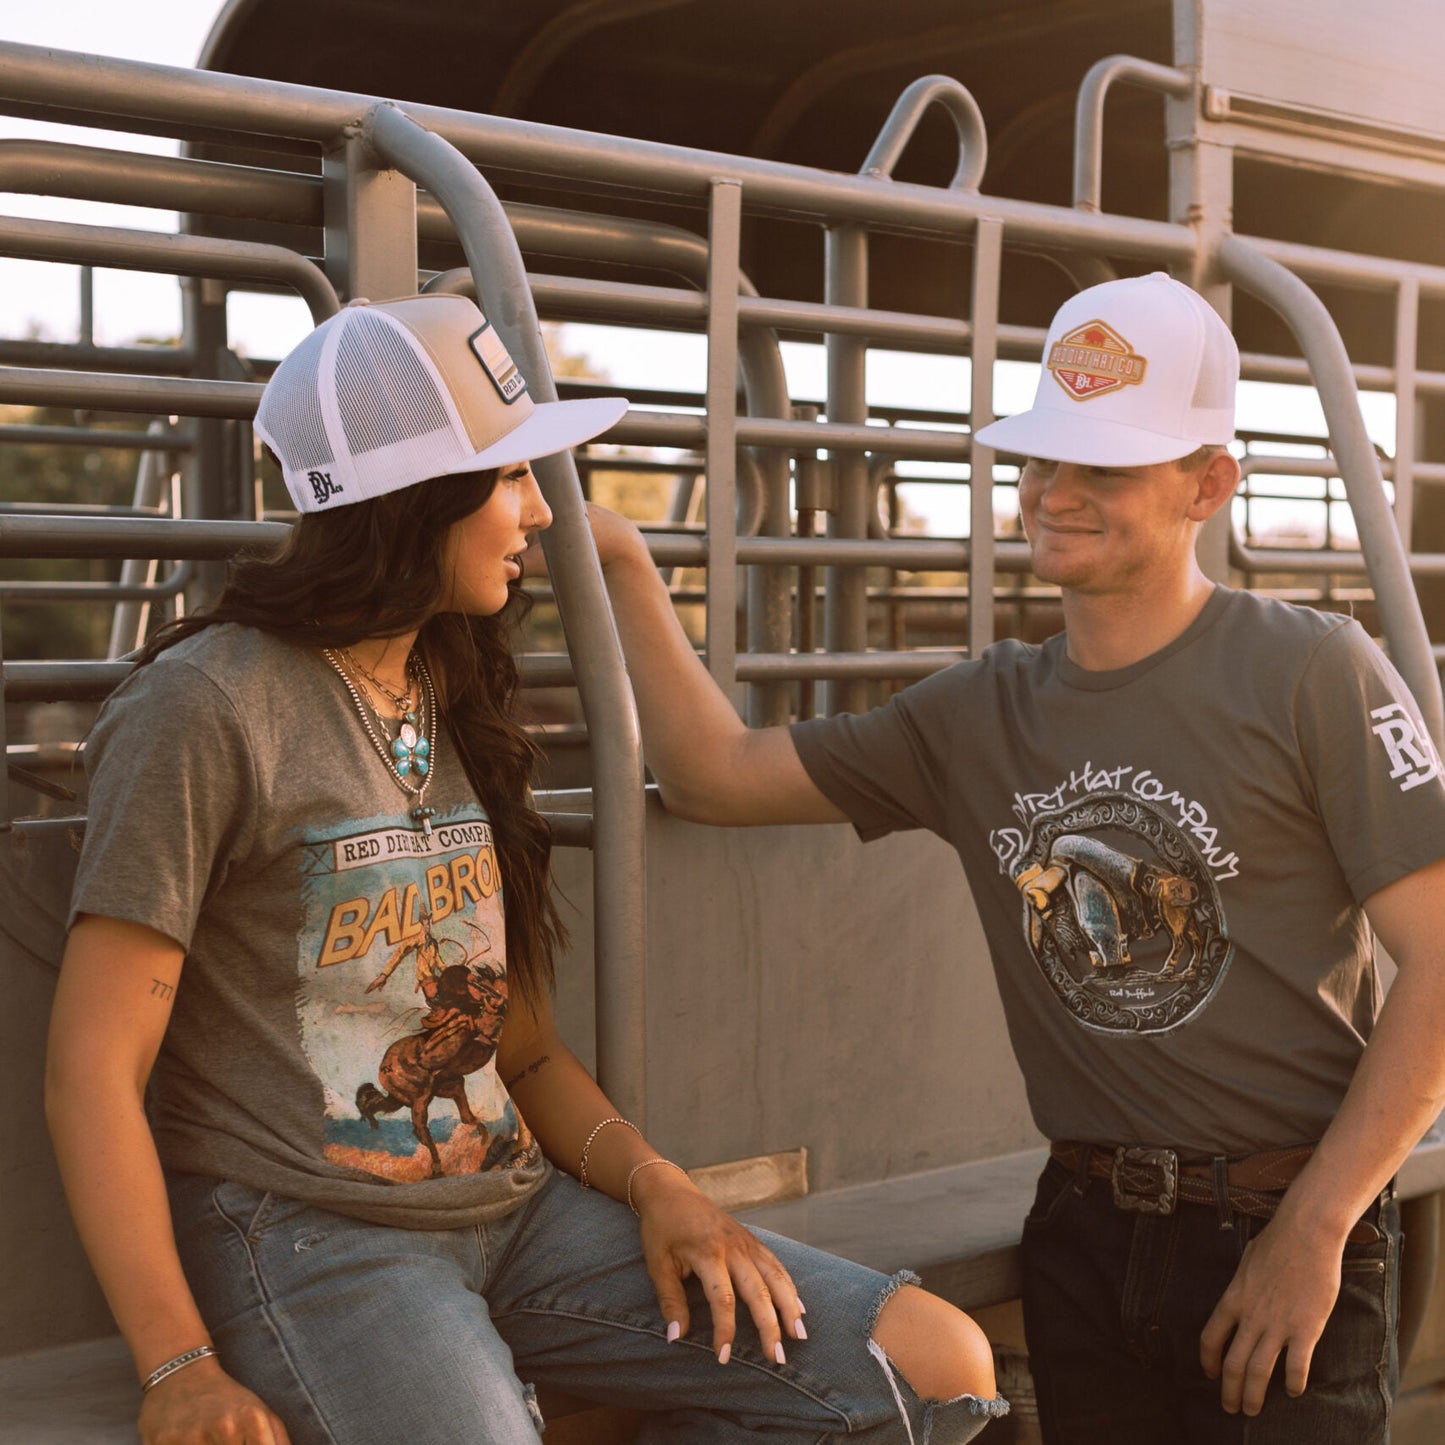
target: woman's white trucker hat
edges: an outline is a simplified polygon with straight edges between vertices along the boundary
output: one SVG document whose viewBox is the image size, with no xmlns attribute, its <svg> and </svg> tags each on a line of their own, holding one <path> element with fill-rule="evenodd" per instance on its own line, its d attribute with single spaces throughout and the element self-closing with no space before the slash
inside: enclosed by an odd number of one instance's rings
<svg viewBox="0 0 1445 1445">
<path fill-rule="evenodd" d="M 1049 329 L 1033 407 L 979 429 L 977 439 L 986 445 L 1027 457 L 1094 466 L 1142 466 L 1179 459 L 1205 444 L 1224 444 L 1233 439 L 1235 392 L 1239 375 L 1239 353 L 1227 325 L 1199 294 L 1160 271 L 1144 276 L 1105 283 L 1080 292 L 1060 307 Z"/>
<path fill-rule="evenodd" d="M 367 500 L 433 477 L 498 467 L 560 452 L 609 430 L 627 410 L 627 400 L 615 397 L 536 403 L 498 334 L 471 300 L 440 293 L 375 304 L 352 303 L 323 323 L 288 354 L 264 388 L 254 428 L 280 461 L 287 488 L 299 511 L 313 513 Z"/>
</svg>

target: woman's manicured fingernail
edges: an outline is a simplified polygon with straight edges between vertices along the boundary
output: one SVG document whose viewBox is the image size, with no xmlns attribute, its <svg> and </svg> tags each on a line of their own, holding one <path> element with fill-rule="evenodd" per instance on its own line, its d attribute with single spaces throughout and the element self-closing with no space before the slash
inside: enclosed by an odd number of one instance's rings
<svg viewBox="0 0 1445 1445">
<path fill-rule="evenodd" d="M 794 1323 L 793 1330 L 795 1339 L 806 1340 L 808 1337 L 807 1332 L 800 1317 Z"/>
<path fill-rule="evenodd" d="M 780 1365 L 786 1364 L 786 1358 L 781 1340 L 775 1344 L 774 1355 L 776 1362 Z"/>
<path fill-rule="evenodd" d="M 731 1343 L 725 1343 L 718 1352 L 718 1361 L 720 1365 L 725 1365 L 729 1362 L 731 1355 Z"/>
<path fill-rule="evenodd" d="M 800 1299 L 797 1302 L 800 1315 L 805 1315 L 807 1312 L 806 1307 Z"/>
<path fill-rule="evenodd" d="M 681 1327 L 679 1321 L 673 1321 L 668 1324 L 666 1334 L 666 1339 L 669 1344 L 675 1342 L 679 1339 L 681 1332 Z"/>
</svg>

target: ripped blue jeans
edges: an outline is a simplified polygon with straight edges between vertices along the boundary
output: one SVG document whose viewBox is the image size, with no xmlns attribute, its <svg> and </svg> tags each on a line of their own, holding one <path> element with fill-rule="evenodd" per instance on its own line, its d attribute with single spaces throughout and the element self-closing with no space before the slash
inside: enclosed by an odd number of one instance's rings
<svg viewBox="0 0 1445 1445">
<path fill-rule="evenodd" d="M 791 1273 L 808 1308 L 806 1342 L 785 1338 L 786 1365 L 765 1357 L 743 1305 L 731 1362 L 721 1367 L 711 1351 L 711 1319 L 700 1289 L 689 1280 L 690 1332 L 671 1345 L 641 1255 L 637 1222 L 626 1207 L 556 1172 L 519 1210 L 494 1224 L 444 1231 L 407 1230 L 366 1223 L 239 1185 L 183 1174 L 168 1179 L 181 1261 L 226 1369 L 266 1401 L 283 1420 L 295 1445 L 535 1445 L 540 1424 L 531 1388 L 539 1383 L 588 1399 L 647 1411 L 637 1441 L 700 1444 L 755 1437 L 781 1445 L 814 1445 L 844 1437 L 871 1445 L 950 1445 L 972 1439 L 1005 1404 L 967 1396 L 945 1403 L 922 1401 L 871 1345 L 871 1331 L 881 1306 L 906 1275 L 889 1277 L 775 1236 L 763 1236 Z"/>
</svg>

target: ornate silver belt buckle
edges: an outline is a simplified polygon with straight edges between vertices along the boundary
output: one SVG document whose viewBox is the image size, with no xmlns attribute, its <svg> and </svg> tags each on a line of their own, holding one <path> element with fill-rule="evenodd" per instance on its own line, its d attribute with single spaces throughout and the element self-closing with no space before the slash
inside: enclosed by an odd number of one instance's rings
<svg viewBox="0 0 1445 1445">
<path fill-rule="evenodd" d="M 1122 1210 L 1149 1214 L 1168 1215 L 1173 1213 L 1177 1205 L 1178 1159 L 1174 1150 L 1142 1147 L 1119 1147 L 1114 1152 L 1111 1184 L 1113 1203 Z"/>
</svg>

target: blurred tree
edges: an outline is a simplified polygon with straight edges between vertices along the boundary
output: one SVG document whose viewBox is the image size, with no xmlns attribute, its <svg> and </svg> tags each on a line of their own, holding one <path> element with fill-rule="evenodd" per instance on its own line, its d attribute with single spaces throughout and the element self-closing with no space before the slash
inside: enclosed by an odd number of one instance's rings
<svg viewBox="0 0 1445 1445">
<path fill-rule="evenodd" d="M 10 442 L 0 447 L 0 502 L 57 506 L 76 503 L 127 505 L 133 500 L 138 453 L 129 449 Z M 11 659 L 102 657 L 109 637 L 111 609 L 104 603 L 32 602 L 6 598 L 0 620 L 4 655 Z M 103 581 L 118 577 L 119 561 L 85 560 L 0 559 L 0 581 Z M 147 420 L 130 414 L 77 413 L 68 409 L 0 406 L 0 423 L 73 427 L 81 424 L 106 430 L 143 431 Z"/>
</svg>

